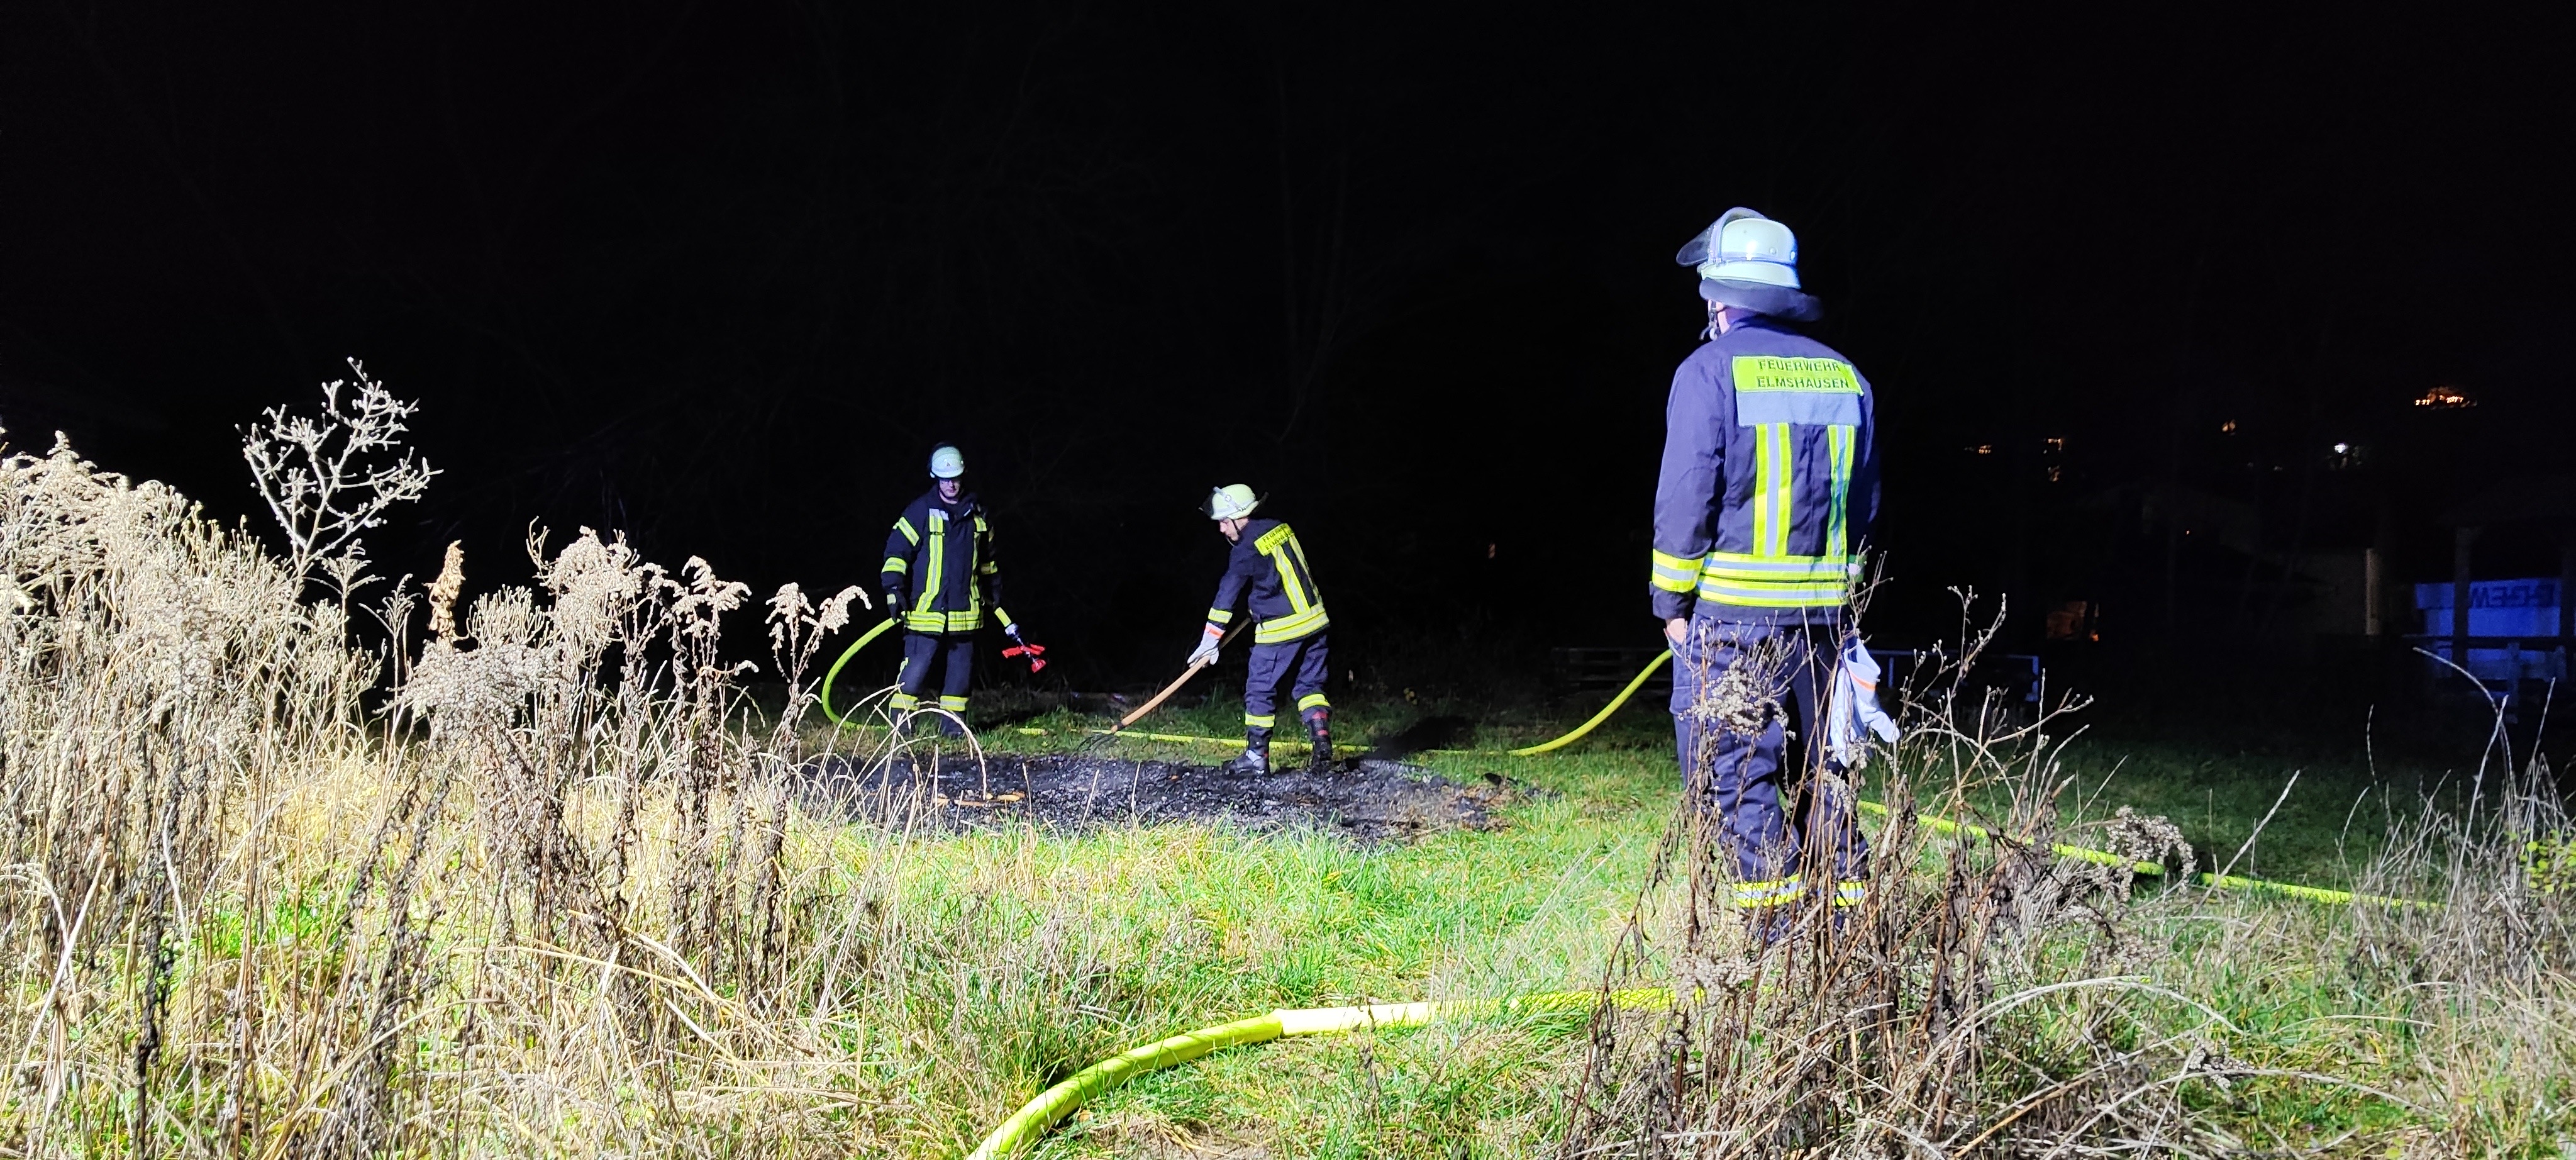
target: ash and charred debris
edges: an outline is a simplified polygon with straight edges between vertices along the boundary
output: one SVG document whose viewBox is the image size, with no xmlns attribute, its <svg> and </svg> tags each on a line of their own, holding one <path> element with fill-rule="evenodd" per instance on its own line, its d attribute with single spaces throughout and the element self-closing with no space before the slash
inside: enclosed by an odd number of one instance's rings
<svg viewBox="0 0 2576 1160">
<path fill-rule="evenodd" d="M 1461 785 L 1420 766 L 1366 757 L 1324 773 L 1289 768 L 1264 775 L 1234 775 L 1211 765 L 1090 755 L 987 755 L 980 767 L 972 756 L 942 755 L 935 761 L 919 755 L 866 765 L 840 758 L 823 758 L 803 766 L 800 796 L 809 810 L 835 812 L 854 821 L 911 817 L 918 823 L 964 828 L 1002 824 L 1031 824 L 1062 829 L 1220 821 L 1256 831 L 1314 828 L 1368 843 L 1400 842 L 1449 828 L 1483 831 L 1501 828 L 1495 807 L 1541 792 L 1494 777 Z"/>
</svg>

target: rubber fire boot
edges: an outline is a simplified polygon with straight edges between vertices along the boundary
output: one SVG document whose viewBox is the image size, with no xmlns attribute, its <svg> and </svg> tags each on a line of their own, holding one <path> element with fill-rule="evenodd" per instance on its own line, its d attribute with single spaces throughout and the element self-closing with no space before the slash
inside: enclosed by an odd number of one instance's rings
<svg viewBox="0 0 2576 1160">
<path fill-rule="evenodd" d="M 1310 734 L 1312 753 L 1309 767 L 1311 772 L 1320 773 L 1330 772 L 1334 757 L 1333 745 L 1329 728 L 1329 707 L 1319 706 L 1309 710 L 1303 715 Z"/>
<path fill-rule="evenodd" d="M 1243 754 L 1221 766 L 1223 772 L 1238 775 L 1261 775 L 1270 771 L 1267 755 L 1271 733 L 1269 728 L 1247 727 L 1247 747 Z"/>
</svg>

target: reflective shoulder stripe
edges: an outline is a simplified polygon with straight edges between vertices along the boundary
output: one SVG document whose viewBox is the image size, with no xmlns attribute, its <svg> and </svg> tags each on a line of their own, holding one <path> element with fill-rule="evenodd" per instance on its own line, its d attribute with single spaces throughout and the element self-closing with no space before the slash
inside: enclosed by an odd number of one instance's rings
<svg viewBox="0 0 2576 1160">
<path fill-rule="evenodd" d="M 1289 525 L 1283 522 L 1277 525 L 1256 539 L 1254 546 L 1259 553 L 1266 555 L 1272 554 L 1280 543 L 1293 540 L 1293 531 Z"/>
<path fill-rule="evenodd" d="M 1652 569 L 1651 582 L 1656 588 L 1677 593 L 1689 592 L 1697 584 L 1702 568 L 1701 560 L 1681 557 L 1654 550 L 1652 554 Z"/>
<path fill-rule="evenodd" d="M 914 528 L 908 518 L 899 517 L 894 525 L 894 529 L 899 532 L 911 543 L 916 545 L 920 542 L 921 536 L 920 532 Z"/>
</svg>

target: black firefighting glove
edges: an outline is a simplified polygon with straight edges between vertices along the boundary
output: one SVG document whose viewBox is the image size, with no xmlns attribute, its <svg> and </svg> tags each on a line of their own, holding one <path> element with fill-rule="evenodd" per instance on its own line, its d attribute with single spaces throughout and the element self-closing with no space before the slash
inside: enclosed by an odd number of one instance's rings
<svg viewBox="0 0 2576 1160">
<path fill-rule="evenodd" d="M 889 619 L 898 629 L 903 627 L 905 601 L 901 592 L 890 590 L 884 594 L 885 598 L 884 609 Z"/>
</svg>

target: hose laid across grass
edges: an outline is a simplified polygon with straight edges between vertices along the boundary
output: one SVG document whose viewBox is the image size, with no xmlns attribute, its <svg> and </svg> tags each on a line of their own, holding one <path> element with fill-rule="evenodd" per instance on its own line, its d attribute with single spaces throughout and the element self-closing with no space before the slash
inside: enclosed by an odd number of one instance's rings
<svg viewBox="0 0 2576 1160">
<path fill-rule="evenodd" d="M 1670 1003 L 1672 996 L 1668 989 L 1650 988 L 1609 992 L 1553 992 L 1503 999 L 1437 1001 L 1309 1009 L 1285 1009 L 1183 1033 L 1101 1060 L 1039 1094 L 1004 1121 L 969 1155 L 968 1160 L 995 1160 L 1024 1150 L 1089 1100 L 1141 1074 L 1193 1060 L 1219 1049 L 1293 1036 L 1349 1032 L 1366 1028 L 1413 1027 L 1460 1016 L 1589 1010 L 1604 1000 L 1627 1009 Z"/>
<path fill-rule="evenodd" d="M 890 618 L 881 621 L 848 646 L 828 669 L 821 687 L 819 704 L 825 715 L 837 726 L 845 727 L 850 724 L 833 710 L 831 696 L 834 680 L 841 669 L 866 645 L 893 625 L 894 621 Z"/>
<path fill-rule="evenodd" d="M 2200 871 L 2192 878 L 2207 888 L 2273 893 L 2331 905 L 2350 905 L 2356 902 L 2395 908 L 2439 906 L 2436 904 Z M 1508 751 L 1513 756 L 1531 756 L 1556 750 L 1587 735 L 1619 709 L 1674 654 L 1668 649 L 1648 664 L 1625 688 L 1594 716 L 1567 734 L 1542 744 Z M 2061 843 L 2051 845 L 2052 852 L 2062 857 L 2128 870 L 2142 876 L 2162 876 L 2167 872 L 2161 864 L 2135 860 L 2107 852 Z M 1917 815 L 1916 821 L 1938 832 L 1975 841 L 1990 841 L 1994 835 L 1984 828 L 1930 815 Z M 1884 816 L 1888 812 L 1883 805 L 1864 801 L 1857 803 L 1861 809 Z"/>
<path fill-rule="evenodd" d="M 1673 658 L 1673 652 L 1668 648 L 1652 661 L 1634 678 L 1606 706 L 1577 728 L 1558 738 L 1538 745 L 1508 751 L 1512 756 L 1530 756 L 1552 751 L 1584 737 L 1616 712 L 1652 675 L 1660 666 Z"/>
<path fill-rule="evenodd" d="M 2277 894 L 2329 905 L 2368 904 L 2392 908 L 2439 908 L 2439 904 L 2200 871 L 2189 877 L 2206 888 Z M 2163 877 L 2167 868 L 2158 863 L 2136 860 L 2107 852 L 2057 842 L 2049 848 L 2059 856 L 2127 870 L 2141 876 Z M 1986 828 L 1927 814 L 1917 814 L 1915 821 L 1939 833 L 1972 841 L 1992 841 L 1996 835 Z M 1885 805 L 1866 801 L 1855 802 L 1861 810 L 1884 817 L 1890 813 Z"/>
</svg>

